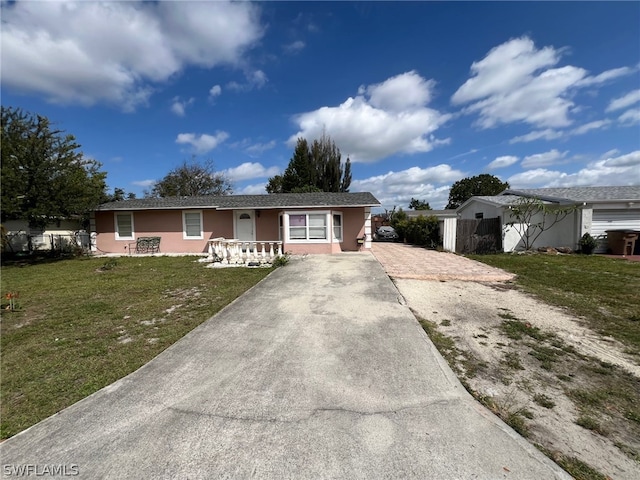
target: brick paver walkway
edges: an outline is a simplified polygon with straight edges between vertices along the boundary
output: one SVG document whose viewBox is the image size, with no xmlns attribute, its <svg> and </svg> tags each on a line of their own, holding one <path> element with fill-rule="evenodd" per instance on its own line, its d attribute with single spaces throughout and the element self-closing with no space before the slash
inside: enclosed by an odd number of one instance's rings
<svg viewBox="0 0 640 480">
<path fill-rule="evenodd" d="M 512 280 L 515 275 L 464 257 L 450 253 L 436 251 L 399 243 L 393 243 L 373 242 L 372 251 L 374 255 L 384 268 L 388 275 L 394 278 L 429 280 L 458 280 L 488 282 L 498 282 Z"/>
</svg>

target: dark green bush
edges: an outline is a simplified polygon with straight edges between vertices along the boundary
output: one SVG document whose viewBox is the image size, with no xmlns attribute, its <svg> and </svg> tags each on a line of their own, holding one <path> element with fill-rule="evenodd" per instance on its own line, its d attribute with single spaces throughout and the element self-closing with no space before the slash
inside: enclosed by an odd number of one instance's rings
<svg viewBox="0 0 640 480">
<path fill-rule="evenodd" d="M 439 244 L 439 223 L 437 217 L 433 216 L 426 216 L 421 215 L 417 217 L 407 218 L 397 218 L 391 223 L 398 234 L 400 239 L 412 244 L 432 248 L 436 248 Z"/>
</svg>

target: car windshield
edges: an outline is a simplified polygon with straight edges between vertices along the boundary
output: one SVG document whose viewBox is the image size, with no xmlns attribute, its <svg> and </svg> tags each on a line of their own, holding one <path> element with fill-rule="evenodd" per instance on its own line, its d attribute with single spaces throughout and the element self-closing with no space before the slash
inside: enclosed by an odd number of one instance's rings
<svg viewBox="0 0 640 480">
<path fill-rule="evenodd" d="M 378 231 L 382 233 L 390 233 L 394 232 L 394 231 L 393 227 L 386 226 L 382 226 L 378 228 Z"/>
</svg>

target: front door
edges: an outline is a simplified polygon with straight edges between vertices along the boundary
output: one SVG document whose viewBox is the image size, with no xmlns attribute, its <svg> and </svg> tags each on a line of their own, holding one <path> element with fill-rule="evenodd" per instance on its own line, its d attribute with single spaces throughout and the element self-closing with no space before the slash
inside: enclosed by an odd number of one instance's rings
<svg viewBox="0 0 640 480">
<path fill-rule="evenodd" d="M 235 238 L 244 241 L 256 241 L 255 228 L 255 210 L 236 210 L 234 213 L 234 228 Z"/>
</svg>

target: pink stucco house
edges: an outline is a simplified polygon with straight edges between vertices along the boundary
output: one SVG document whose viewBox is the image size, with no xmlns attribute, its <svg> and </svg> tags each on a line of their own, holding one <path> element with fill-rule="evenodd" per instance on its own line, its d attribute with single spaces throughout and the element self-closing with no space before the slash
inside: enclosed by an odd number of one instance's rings
<svg viewBox="0 0 640 480">
<path fill-rule="evenodd" d="M 282 242 L 282 251 L 296 254 L 337 253 L 371 248 L 371 208 L 381 205 L 371 193 L 339 193 L 319 192 L 307 193 L 151 198 L 125 200 L 103 204 L 96 209 L 92 229 L 96 234 L 95 245 L 99 253 L 126 254 L 139 237 L 161 237 L 160 252 L 165 253 L 205 254 L 210 251 L 211 241 L 216 238 L 235 239 L 248 242 Z"/>
</svg>

